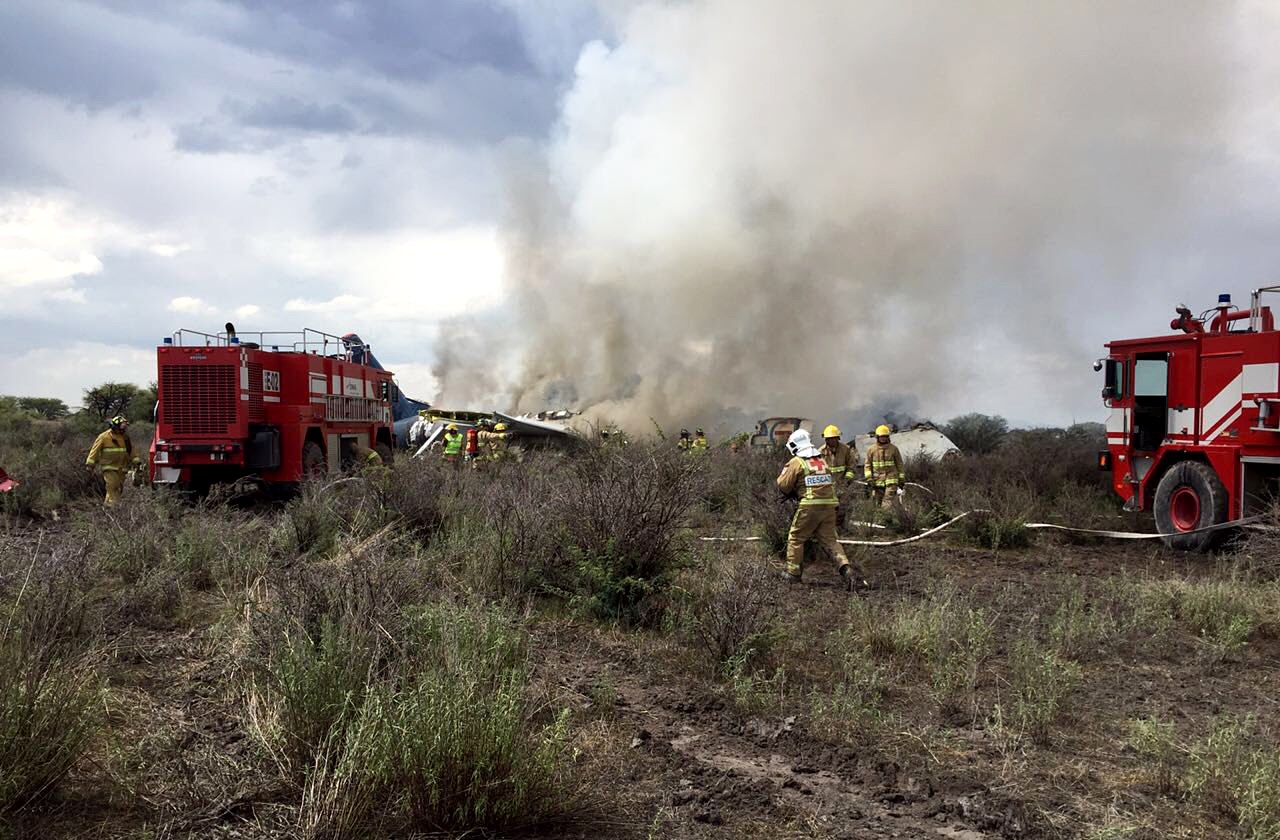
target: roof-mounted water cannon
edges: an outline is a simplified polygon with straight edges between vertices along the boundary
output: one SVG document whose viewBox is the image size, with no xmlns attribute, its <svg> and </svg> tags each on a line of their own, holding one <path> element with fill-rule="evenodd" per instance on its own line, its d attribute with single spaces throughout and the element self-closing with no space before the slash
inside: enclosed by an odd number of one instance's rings
<svg viewBox="0 0 1280 840">
<path fill-rule="evenodd" d="M 1175 310 L 1179 317 L 1171 321 L 1170 325 L 1171 329 L 1178 330 L 1189 334 L 1200 333 L 1204 333 L 1204 326 L 1202 321 L 1194 317 L 1189 308 L 1184 304 L 1179 304 Z"/>
</svg>

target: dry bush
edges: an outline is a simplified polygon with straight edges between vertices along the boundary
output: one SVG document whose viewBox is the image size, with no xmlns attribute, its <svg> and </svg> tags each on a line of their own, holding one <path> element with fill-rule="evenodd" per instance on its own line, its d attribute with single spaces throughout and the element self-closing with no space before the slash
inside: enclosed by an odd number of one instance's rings
<svg viewBox="0 0 1280 840">
<path fill-rule="evenodd" d="M 750 557 L 727 558 L 719 554 L 710 554 L 689 576 L 684 624 L 691 639 L 717 670 L 738 657 L 749 659 L 766 655 L 778 639 L 779 602 L 781 582 L 767 564 Z"/>
<path fill-rule="evenodd" d="M 794 502 L 785 498 L 776 485 L 776 478 L 785 465 L 787 456 L 770 450 L 764 453 L 753 453 L 743 457 L 741 472 L 749 489 L 746 501 L 746 507 L 767 551 L 776 558 L 785 556 L 787 540 L 796 507 Z"/>
<path fill-rule="evenodd" d="M 715 520 L 736 520 L 751 513 L 753 490 L 757 484 L 770 480 L 781 470 L 776 456 L 753 451 L 731 452 L 728 448 L 720 447 L 710 450 L 705 456 L 701 456 L 704 483 L 699 500 L 704 510 Z"/>
<path fill-rule="evenodd" d="M 1245 532 L 1247 538 L 1238 542 L 1232 559 L 1234 563 L 1247 577 L 1259 580 L 1274 581 L 1280 579 L 1280 503 L 1274 503 L 1265 513 L 1263 520 Z"/>
<path fill-rule="evenodd" d="M 101 689 L 95 668 L 97 658 L 86 635 L 87 552 L 83 546 L 69 543 L 48 549 L 38 545 L 32 548 L 25 569 L 6 566 L 0 572 L 0 669 L 4 676 L 0 681 L 0 814 L 18 809 L 50 793 L 82 755 L 100 725 Z"/>
<path fill-rule="evenodd" d="M 626 448 L 600 447 L 585 450 L 564 464 L 550 488 L 553 528 L 561 537 L 542 573 L 550 587 L 569 594 L 597 617 L 633 625 L 651 625 L 661 618 L 666 606 L 668 590 L 683 559 L 676 538 L 681 520 L 697 498 L 702 459 L 688 457 L 669 448 L 634 444 Z"/>
<path fill-rule="evenodd" d="M 435 459 L 421 460 L 402 458 L 395 462 L 387 479 L 375 483 L 375 488 L 388 515 L 410 530 L 421 540 L 429 540 L 442 528 L 445 518 L 444 499 L 457 482 L 458 471 Z"/>
<path fill-rule="evenodd" d="M 1016 430 L 1006 435 L 1001 445 L 989 454 L 932 459 L 912 459 L 908 465 L 908 479 L 931 488 L 934 501 L 952 512 L 984 508 L 994 510 L 997 517 L 1010 523 L 1057 516 L 1065 524 L 1078 524 L 1066 519 L 1082 517 L 1084 528 L 1119 510 L 1118 500 L 1112 500 L 1108 474 L 1096 470 L 1096 452 L 1106 444 L 1087 428 Z M 1002 535 L 987 535 L 980 540 L 989 543 L 999 536 L 1002 545 L 1009 546 Z"/>
</svg>

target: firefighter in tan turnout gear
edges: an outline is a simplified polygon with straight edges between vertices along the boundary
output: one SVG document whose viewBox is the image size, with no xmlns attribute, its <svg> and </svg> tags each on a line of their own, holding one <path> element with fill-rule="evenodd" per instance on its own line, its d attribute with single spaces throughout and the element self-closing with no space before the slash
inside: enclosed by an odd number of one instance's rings
<svg viewBox="0 0 1280 840">
<path fill-rule="evenodd" d="M 838 500 L 836 489 L 836 479 L 811 441 L 807 431 L 800 429 L 792 433 L 785 446 L 793 456 L 776 480 L 779 488 L 785 495 L 798 497 L 799 505 L 792 522 L 788 536 L 784 577 L 791 582 L 800 582 L 806 540 L 814 538 L 831 554 L 846 585 L 850 589 L 865 584 L 860 573 L 850 567 L 850 563 L 838 541 L 836 522 Z"/>
<path fill-rule="evenodd" d="M 128 471 L 141 465 L 141 459 L 134 455 L 132 442 L 127 432 L 128 422 L 124 416 L 118 415 L 110 419 L 110 428 L 99 435 L 92 445 L 86 460 L 86 465 L 101 471 L 106 487 L 105 504 L 112 505 L 119 499 Z"/>
<path fill-rule="evenodd" d="M 841 430 L 832 423 L 823 429 L 824 444 L 819 453 L 834 477 L 837 488 L 853 484 L 859 474 L 856 450 L 841 441 Z M 837 522 L 843 528 L 845 507 L 843 502 L 838 507 Z"/>
<path fill-rule="evenodd" d="M 891 429 L 886 425 L 881 425 L 875 430 L 876 442 L 868 449 L 864 466 L 864 476 L 867 482 L 869 492 L 873 494 L 877 504 L 886 509 L 892 509 L 904 491 L 905 474 L 903 460 L 898 448 L 890 442 Z"/>
</svg>

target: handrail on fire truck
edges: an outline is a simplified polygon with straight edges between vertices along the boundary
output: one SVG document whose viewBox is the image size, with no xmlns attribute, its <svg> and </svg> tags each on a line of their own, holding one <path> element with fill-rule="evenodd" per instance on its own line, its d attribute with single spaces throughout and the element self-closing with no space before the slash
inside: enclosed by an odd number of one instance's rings
<svg viewBox="0 0 1280 840">
<path fill-rule="evenodd" d="M 1261 304 L 1261 298 L 1264 293 L 1276 293 L 1280 292 L 1280 285 L 1275 285 L 1257 288 L 1253 291 L 1251 296 L 1250 319 L 1250 332 L 1260 332 L 1265 325 L 1263 315 L 1263 308 Z"/>
<path fill-rule="evenodd" d="M 305 328 L 301 331 L 280 331 L 236 332 L 230 335 L 224 332 L 213 334 L 184 328 L 176 331 L 166 343 L 181 346 L 227 347 L 237 344 L 241 345 L 256 344 L 258 349 L 276 352 L 283 351 L 309 353 L 353 362 L 353 346 L 340 337 L 310 328 Z M 360 346 L 361 351 L 367 350 L 366 346 Z"/>
</svg>

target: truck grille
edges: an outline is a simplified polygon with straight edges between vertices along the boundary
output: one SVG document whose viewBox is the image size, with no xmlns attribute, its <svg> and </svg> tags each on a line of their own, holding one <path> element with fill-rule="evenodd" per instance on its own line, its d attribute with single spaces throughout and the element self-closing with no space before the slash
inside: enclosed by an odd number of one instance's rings
<svg viewBox="0 0 1280 840">
<path fill-rule="evenodd" d="M 265 418 L 265 412 L 263 396 L 263 364 L 250 362 L 248 366 L 249 384 L 249 411 L 248 418 L 250 423 L 262 422 Z"/>
<path fill-rule="evenodd" d="M 237 422 L 237 367 L 233 365 L 177 365 L 163 368 L 161 372 L 161 422 L 171 425 L 173 435 L 196 435 L 225 436 Z"/>
</svg>

